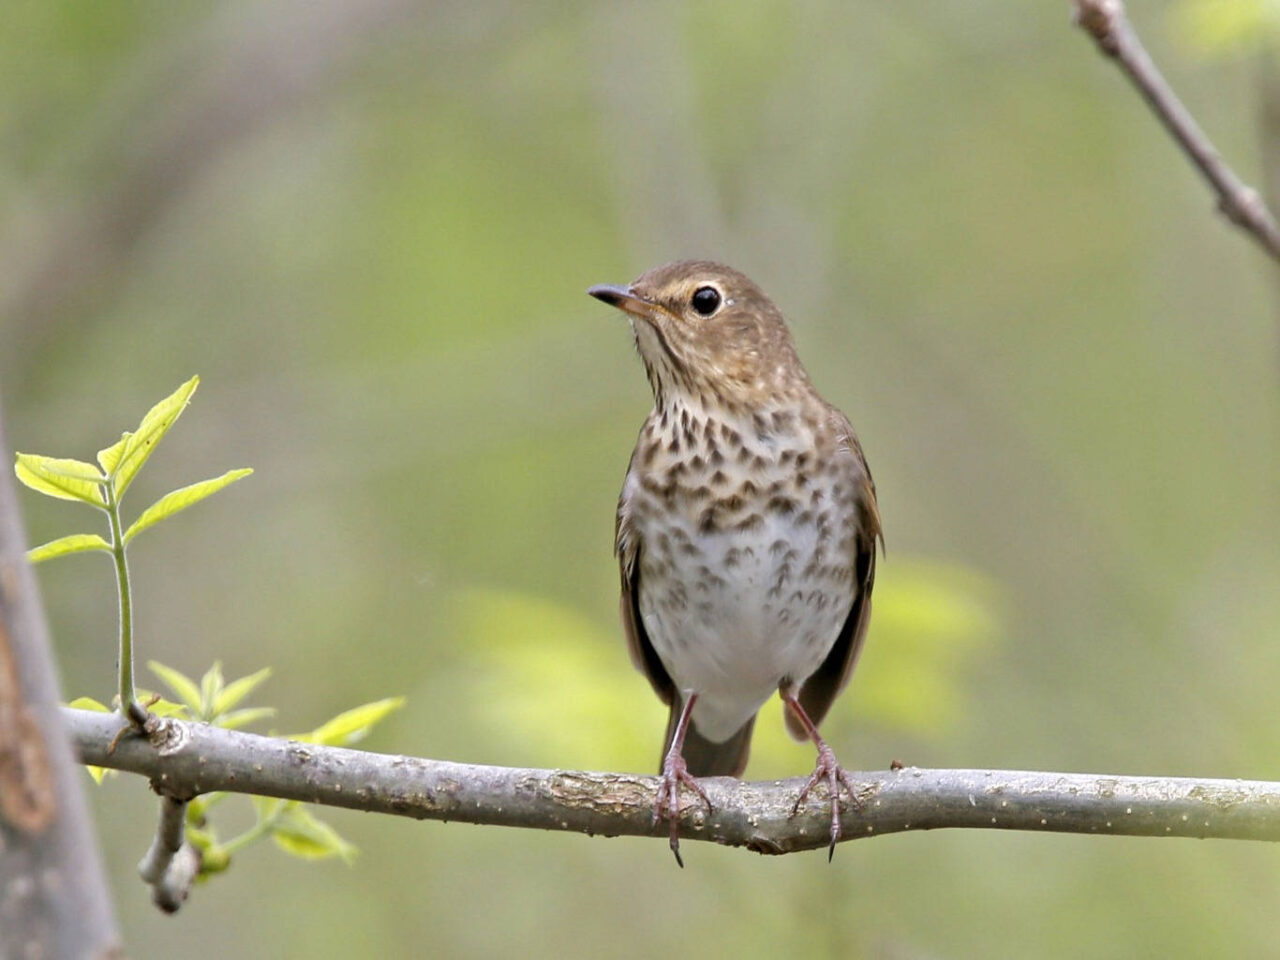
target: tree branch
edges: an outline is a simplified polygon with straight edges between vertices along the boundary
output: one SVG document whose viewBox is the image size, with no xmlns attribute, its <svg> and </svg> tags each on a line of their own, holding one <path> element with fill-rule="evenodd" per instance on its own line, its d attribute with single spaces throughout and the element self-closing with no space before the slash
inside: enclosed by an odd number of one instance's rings
<svg viewBox="0 0 1280 960">
<path fill-rule="evenodd" d="M 1257 190 L 1244 183 L 1226 163 L 1156 67 L 1128 20 L 1122 0 L 1073 0 L 1075 23 L 1094 38 L 1103 54 L 1115 60 L 1177 143 L 1203 175 L 1217 195 L 1219 209 L 1234 223 L 1246 231 L 1276 260 L 1280 260 L 1280 228 Z"/>
<path fill-rule="evenodd" d="M 318 746 L 165 719 L 152 740 L 126 735 L 111 754 L 107 747 L 123 724 L 118 716 L 64 708 L 63 715 L 82 762 L 145 775 L 167 794 L 190 795 L 214 790 L 248 793 L 408 817 L 620 836 L 665 836 L 666 826 L 651 823 L 656 776 L 527 769 L 465 764 Z M 906 831 L 956 827 L 1115 835 L 1280 840 L 1280 782 L 972 770 L 905 770 L 853 774 L 861 806 L 843 810 L 842 823 L 846 839 Z M 681 838 L 707 840 L 775 855 L 828 846 L 829 809 L 819 794 L 794 819 L 789 815 L 803 780 L 748 782 L 713 777 L 702 781 L 715 810 L 709 816 L 701 803 L 684 803 Z"/>
</svg>

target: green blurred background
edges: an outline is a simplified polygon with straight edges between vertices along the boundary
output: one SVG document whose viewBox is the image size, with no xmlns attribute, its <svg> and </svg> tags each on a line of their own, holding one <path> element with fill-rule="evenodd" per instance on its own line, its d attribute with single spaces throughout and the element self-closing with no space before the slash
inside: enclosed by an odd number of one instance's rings
<svg viewBox="0 0 1280 960">
<path fill-rule="evenodd" d="M 1277 312 L 1271 265 L 1214 212 L 1210 197 L 1138 100 L 1057 3 L 419 2 L 159 3 L 17 0 L 0 28 L 0 382 L 15 448 L 88 459 L 193 372 L 203 387 L 130 496 L 129 515 L 169 488 L 248 464 L 256 475 L 143 538 L 133 552 L 140 651 L 198 676 L 216 657 L 230 676 L 275 668 L 255 702 L 279 707 L 275 730 L 306 730 L 347 706 L 399 693 L 409 700 L 367 743 L 372 749 L 501 764 L 651 771 L 665 712 L 627 661 L 617 622 L 612 508 L 649 392 L 623 320 L 583 292 L 681 256 L 713 256 L 747 271 L 784 307 L 814 381 L 854 419 L 877 477 L 888 546 L 864 663 L 825 729 L 851 767 L 916 764 L 1280 779 Z M 154 828 L 154 798 L 136 778 L 114 778 L 92 794 L 130 952 L 192 956 L 626 956 L 679 955 L 937 957 L 1274 956 L 1280 858 L 1264 844 L 949 832 L 900 835 L 777 860 L 690 842 L 680 872 L 663 844 L 324 813 L 362 851 L 354 864 L 302 862 L 256 846 L 172 918 L 159 915 L 133 872 Z M 1258 59 L 1246 27 L 1265 1 L 1133 2 L 1131 12 L 1177 87 L 1247 180 L 1264 179 Z M 88 555 L 40 568 L 67 695 L 112 695 L 115 634 L 110 564 Z M 763 716 L 751 777 L 805 774 L 812 751 L 783 737 L 776 703 Z M 33 543 L 90 526 L 87 510 L 24 495 Z M 243 800 L 218 809 L 227 833 L 248 816 Z"/>
</svg>

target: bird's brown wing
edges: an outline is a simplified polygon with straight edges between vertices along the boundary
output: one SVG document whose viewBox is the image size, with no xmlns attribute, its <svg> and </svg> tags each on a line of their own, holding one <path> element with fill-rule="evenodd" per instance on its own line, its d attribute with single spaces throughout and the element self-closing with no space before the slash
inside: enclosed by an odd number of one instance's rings
<svg viewBox="0 0 1280 960">
<path fill-rule="evenodd" d="M 862 647 L 870 616 L 872 592 L 875 574 L 877 541 L 883 543 L 874 483 L 857 439 L 844 415 L 832 411 L 833 424 L 842 433 L 838 456 L 852 456 L 855 487 L 853 505 L 857 518 L 857 533 L 853 541 L 852 567 L 856 591 L 851 608 L 830 652 L 817 671 L 804 681 L 797 698 L 815 726 L 820 724 L 837 696 L 848 682 Z M 788 710 L 785 715 L 788 730 L 798 741 L 807 739 L 806 731 L 795 715 Z"/>
<path fill-rule="evenodd" d="M 647 678 L 662 701 L 669 705 L 676 701 L 674 684 L 647 636 L 639 610 L 640 577 L 642 544 L 639 532 L 630 521 L 625 495 L 620 499 L 616 518 L 615 549 L 620 565 L 621 592 L 620 613 L 631 661 Z"/>
</svg>

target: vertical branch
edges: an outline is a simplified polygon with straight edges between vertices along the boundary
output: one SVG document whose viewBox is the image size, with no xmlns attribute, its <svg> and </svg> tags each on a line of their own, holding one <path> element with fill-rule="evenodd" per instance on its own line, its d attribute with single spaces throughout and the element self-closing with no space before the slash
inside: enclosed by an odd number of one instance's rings
<svg viewBox="0 0 1280 960">
<path fill-rule="evenodd" d="M 152 888 L 153 902 L 166 913 L 175 913 L 188 896 L 192 884 L 200 871 L 201 855 L 186 839 L 185 827 L 188 800 L 162 795 L 157 832 L 150 847 L 138 865 L 139 876 Z"/>
<path fill-rule="evenodd" d="M 119 937 L 92 824 L 82 792 L 83 778 L 74 762 L 58 709 L 58 685 L 48 643 L 47 629 L 31 569 L 24 559 L 25 540 L 11 475 L 5 470 L 0 478 L 0 852 L 0 957 L 103 957 L 119 950 Z M 0 424 L 0 459 L 9 457 Z"/>
</svg>

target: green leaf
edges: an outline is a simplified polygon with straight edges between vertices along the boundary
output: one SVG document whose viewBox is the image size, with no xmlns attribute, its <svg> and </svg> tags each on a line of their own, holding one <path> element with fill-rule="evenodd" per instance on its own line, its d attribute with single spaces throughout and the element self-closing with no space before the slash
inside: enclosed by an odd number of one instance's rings
<svg viewBox="0 0 1280 960">
<path fill-rule="evenodd" d="M 135 536 L 161 520 L 181 511 L 253 472 L 251 468 L 241 468 L 229 471 L 219 477 L 199 482 L 168 493 L 145 510 L 123 535 L 125 543 L 130 542 Z"/>
<path fill-rule="evenodd" d="M 188 826 L 202 827 L 212 833 L 214 829 L 206 823 L 208 811 L 232 795 L 224 791 L 214 791 L 194 797 L 187 805 L 187 822 Z"/>
<path fill-rule="evenodd" d="M 72 459 L 58 459 L 29 454 L 16 453 L 15 474 L 22 483 L 33 490 L 55 498 L 80 501 L 105 509 L 105 499 L 101 488 L 106 479 L 93 465 Z"/>
<path fill-rule="evenodd" d="M 111 546 L 101 536 L 94 534 L 74 534 L 59 538 L 29 550 L 26 555 L 28 562 L 34 564 L 65 555 L 88 551 L 103 551 L 110 552 Z"/>
<path fill-rule="evenodd" d="M 151 672 L 167 685 L 194 716 L 199 716 L 201 705 L 201 696 L 200 691 L 195 682 L 179 671 L 151 659 L 147 664 Z"/>
<path fill-rule="evenodd" d="M 259 707 L 232 711 L 218 716 L 215 720 L 216 726 L 230 730 L 237 729 L 252 723 L 275 716 L 276 709 L 268 707 Z"/>
<path fill-rule="evenodd" d="M 186 840 L 194 847 L 202 852 L 206 851 L 217 843 L 217 838 L 214 831 L 193 826 L 189 822 L 186 826 Z"/>
<path fill-rule="evenodd" d="M 219 716 L 237 705 L 257 687 L 269 677 L 272 670 L 268 667 L 247 676 L 238 679 L 227 685 L 216 698 L 213 705 L 213 716 Z"/>
<path fill-rule="evenodd" d="M 121 439 L 111 446 L 99 451 L 97 455 L 97 460 L 108 477 L 113 475 L 132 433 L 126 431 L 122 434 Z"/>
<path fill-rule="evenodd" d="M 40 468 L 52 475 L 63 478 L 77 480 L 87 480 L 98 486 L 102 486 L 108 482 L 98 469 L 89 463 L 70 458 L 38 458 L 44 461 Z"/>
<path fill-rule="evenodd" d="M 79 709 L 88 710 L 96 712 L 108 713 L 112 712 L 107 706 L 90 697 L 83 696 L 77 698 L 69 703 L 68 706 L 75 709 Z"/>
<path fill-rule="evenodd" d="M 190 711 L 185 705 L 173 702 L 162 698 L 153 702 L 147 708 L 150 713 L 162 718 L 175 717 L 182 719 L 191 719 Z M 151 692 L 140 689 L 138 691 L 140 700 L 146 702 L 151 696 Z"/>
<path fill-rule="evenodd" d="M 213 705 L 217 697 L 223 691 L 224 681 L 220 661 L 215 661 L 201 679 L 200 690 L 201 706 L 199 716 L 202 720 L 208 720 L 212 715 Z"/>
<path fill-rule="evenodd" d="M 349 864 L 353 861 L 358 849 L 346 841 L 328 824 L 313 816 L 305 807 L 295 803 L 289 806 L 282 814 L 273 829 L 272 837 L 277 846 L 294 856 L 306 859 L 321 859 L 338 856 Z"/>
<path fill-rule="evenodd" d="M 159 442 L 180 416 L 198 385 L 200 379 L 196 376 L 180 386 L 175 392 L 151 408 L 135 432 L 123 436 L 121 441 L 99 453 L 99 462 L 114 462 L 111 475 L 115 482 L 117 500 L 121 499 L 136 475 L 152 454 Z"/>
<path fill-rule="evenodd" d="M 185 705 L 165 699 L 154 691 L 139 687 L 135 692 L 138 701 L 152 714 L 159 717 L 175 717 L 186 720 L 194 719 L 190 711 Z M 118 703 L 119 697 L 113 697 L 113 703 Z"/>
<path fill-rule="evenodd" d="M 259 821 L 265 820 L 275 815 L 278 809 L 287 803 L 297 803 L 297 801 L 291 801 L 287 802 L 280 799 L 255 795 L 251 795 L 250 799 Z"/>
<path fill-rule="evenodd" d="M 309 733 L 290 738 L 298 741 L 335 746 L 343 746 L 360 740 L 378 723 L 390 713 L 402 707 L 405 701 L 405 697 L 393 697 L 365 704 L 341 713 Z"/>
<path fill-rule="evenodd" d="M 230 864 L 230 856 L 219 846 L 212 846 L 208 849 L 202 851 L 200 870 L 200 878 L 226 871 Z"/>
</svg>

